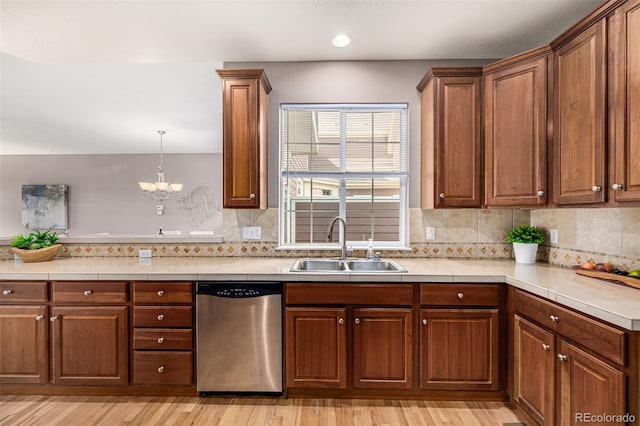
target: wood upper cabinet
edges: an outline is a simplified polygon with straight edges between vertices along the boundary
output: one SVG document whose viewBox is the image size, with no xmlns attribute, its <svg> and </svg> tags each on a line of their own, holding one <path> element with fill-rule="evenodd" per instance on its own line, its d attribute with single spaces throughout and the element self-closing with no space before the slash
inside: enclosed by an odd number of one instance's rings
<svg viewBox="0 0 640 426">
<path fill-rule="evenodd" d="M 421 208 L 476 207 L 481 206 L 481 126 L 481 68 L 431 68 L 418 85 L 418 89 L 421 93 Z"/>
<path fill-rule="evenodd" d="M 609 128 L 611 147 L 609 182 L 610 199 L 617 202 L 640 201 L 640 12 L 640 0 L 626 1 L 619 7 L 611 20 L 612 24 L 609 41 L 611 42 L 609 70 L 610 74 L 609 99 L 610 124 Z"/>
<path fill-rule="evenodd" d="M 12 306 L 0 305 L 0 383 L 46 383 L 49 379 L 49 364 L 48 325 L 47 306 L 43 305 L 37 306 Z"/>
<path fill-rule="evenodd" d="M 516 314 L 514 320 L 514 393 L 513 397 L 539 424 L 552 426 L 555 422 L 555 355 L 556 351 L 554 334 L 539 327 Z"/>
<path fill-rule="evenodd" d="M 498 309 L 420 309 L 420 345 L 421 389 L 458 390 L 497 390 L 499 386 L 499 322 Z"/>
<path fill-rule="evenodd" d="M 53 371 L 53 382 L 57 384 L 116 385 L 128 383 L 128 326 L 126 306 L 52 306 L 51 310 Z"/>
<path fill-rule="evenodd" d="M 547 203 L 548 196 L 547 173 L 547 137 L 548 67 L 551 56 L 551 49 L 547 46 L 504 61 L 484 67 L 484 106 L 485 182 L 484 186 L 485 202 L 486 206 L 541 206 Z"/>
<path fill-rule="evenodd" d="M 268 96 L 271 86 L 263 69 L 227 70 L 221 69 L 217 71 L 223 82 L 223 208 L 267 208 L 267 160 Z"/>
<path fill-rule="evenodd" d="M 554 51 L 554 146 L 553 177 L 554 187 L 553 194 L 554 202 L 561 205 L 604 202 L 606 191 L 606 65 L 607 53 L 605 20 L 601 19 Z"/>
<path fill-rule="evenodd" d="M 287 307 L 285 311 L 285 345 L 286 367 L 286 387 L 347 388 L 347 355 L 346 308 L 305 307 L 293 308 Z"/>
<path fill-rule="evenodd" d="M 392 308 L 358 308 L 353 310 L 353 387 L 360 388 L 410 389 L 413 385 L 413 320 L 412 309 Z"/>
</svg>

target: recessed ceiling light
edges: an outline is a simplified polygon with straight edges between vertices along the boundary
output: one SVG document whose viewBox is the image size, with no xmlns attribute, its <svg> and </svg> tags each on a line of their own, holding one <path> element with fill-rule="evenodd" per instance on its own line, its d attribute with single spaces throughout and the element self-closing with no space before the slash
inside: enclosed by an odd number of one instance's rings
<svg viewBox="0 0 640 426">
<path fill-rule="evenodd" d="M 331 41 L 333 46 L 338 47 L 345 47 L 349 45 L 351 41 L 351 39 L 348 35 L 344 34 L 340 34 L 333 37 Z"/>
</svg>

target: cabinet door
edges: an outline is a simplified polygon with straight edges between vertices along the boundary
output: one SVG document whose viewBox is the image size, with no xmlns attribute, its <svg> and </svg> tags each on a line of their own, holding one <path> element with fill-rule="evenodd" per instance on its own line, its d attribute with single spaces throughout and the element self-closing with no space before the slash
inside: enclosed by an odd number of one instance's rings
<svg viewBox="0 0 640 426">
<path fill-rule="evenodd" d="M 485 203 L 489 206 L 537 206 L 546 204 L 547 185 L 546 180 L 547 146 L 547 57 L 486 75 L 484 81 L 485 94 L 484 98 L 485 138 Z"/>
<path fill-rule="evenodd" d="M 497 309 L 421 309 L 420 353 L 421 379 L 421 388 L 426 389 L 459 390 L 497 390 L 499 385 L 499 372 L 498 368 L 499 356 L 499 318 Z"/>
<path fill-rule="evenodd" d="M 480 108 L 481 98 L 481 77 L 441 77 L 437 86 L 437 105 L 436 127 L 435 162 L 436 207 L 479 207 L 481 203 L 481 146 L 480 142 L 481 120 Z"/>
<path fill-rule="evenodd" d="M 48 329 L 47 306 L 0 306 L 0 383 L 47 383 L 49 378 Z"/>
<path fill-rule="evenodd" d="M 616 13 L 612 30 L 613 50 L 613 58 L 611 66 L 612 74 L 611 96 L 609 98 L 609 108 L 611 112 L 610 130 L 613 143 L 612 157 L 610 162 L 611 172 L 610 188 L 613 201 L 640 201 L 640 47 L 640 1 L 636 0 L 627 2 L 620 6 Z"/>
<path fill-rule="evenodd" d="M 559 49 L 554 54 L 554 93 L 554 167 L 553 171 L 554 189 L 554 201 L 559 204 L 595 203 L 605 201 L 606 129 L 606 37 L 604 21 L 599 21 Z"/>
<path fill-rule="evenodd" d="M 413 385 L 413 331 L 413 317 L 411 309 L 383 308 L 362 308 L 353 310 L 353 388 L 403 389 L 411 389 Z"/>
<path fill-rule="evenodd" d="M 124 384 L 128 383 L 128 359 L 127 306 L 117 307 L 52 307 L 53 381 L 57 384 L 76 384 L 97 385 Z"/>
<path fill-rule="evenodd" d="M 346 312 L 345 308 L 285 308 L 285 347 L 286 383 L 288 387 L 343 388 L 347 386 Z"/>
<path fill-rule="evenodd" d="M 533 324 L 515 314 L 514 319 L 514 387 L 515 391 L 514 398 L 534 419 L 542 425 L 553 425 L 555 412 L 555 355 L 556 351 L 553 334 Z"/>
<path fill-rule="evenodd" d="M 614 368 L 608 364 L 564 341 L 561 341 L 558 356 L 560 379 L 560 417 L 559 424 L 566 425 L 578 425 L 586 423 L 585 415 L 599 415 L 603 414 L 616 415 L 623 415 L 627 412 L 626 407 L 626 381 L 624 373 Z"/>
</svg>

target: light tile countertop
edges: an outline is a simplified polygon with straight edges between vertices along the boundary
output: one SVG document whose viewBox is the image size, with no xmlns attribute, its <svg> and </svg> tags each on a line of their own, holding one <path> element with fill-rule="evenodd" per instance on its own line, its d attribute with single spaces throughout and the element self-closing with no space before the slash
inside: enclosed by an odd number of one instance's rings
<svg viewBox="0 0 640 426">
<path fill-rule="evenodd" d="M 294 273 L 288 272 L 295 258 L 225 257 L 159 257 L 150 259 L 95 257 L 59 257 L 50 262 L 24 263 L 17 261 L 0 261 L 0 280 L 162 280 L 215 281 L 229 280 L 236 281 L 259 280 L 319 282 L 418 282 L 461 283 L 504 282 L 626 329 L 640 331 L 640 290 L 578 275 L 572 271 L 544 264 L 522 265 L 509 261 L 445 259 L 416 259 L 398 258 L 394 260 L 407 269 L 408 273 L 376 274 L 354 273 Z"/>
</svg>

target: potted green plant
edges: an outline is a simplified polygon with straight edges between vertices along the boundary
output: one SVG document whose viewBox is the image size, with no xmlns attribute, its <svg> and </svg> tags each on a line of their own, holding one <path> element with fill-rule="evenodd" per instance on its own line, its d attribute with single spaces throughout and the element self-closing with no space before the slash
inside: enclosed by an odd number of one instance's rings
<svg viewBox="0 0 640 426">
<path fill-rule="evenodd" d="M 518 263 L 531 264 L 535 263 L 536 259 L 538 245 L 544 243 L 545 239 L 542 230 L 534 226 L 526 225 L 521 225 L 511 229 L 507 234 L 506 241 L 512 243 L 516 261 Z"/>
<path fill-rule="evenodd" d="M 11 244 L 11 251 L 19 257 L 24 262 L 36 262 L 52 260 L 59 252 L 61 245 L 57 244 L 58 238 L 57 234 L 49 230 L 43 231 L 37 230 L 25 236 L 26 235 L 19 234 L 12 239 Z"/>
</svg>

